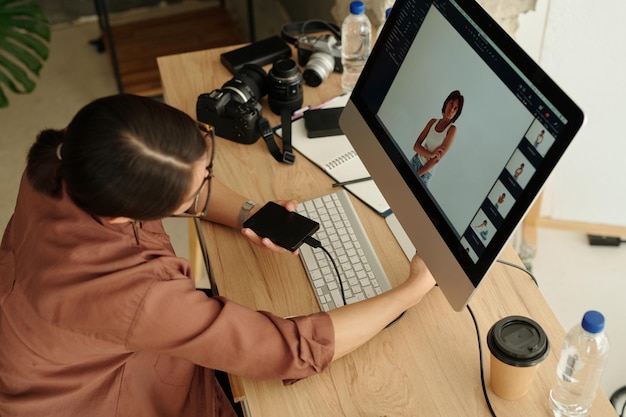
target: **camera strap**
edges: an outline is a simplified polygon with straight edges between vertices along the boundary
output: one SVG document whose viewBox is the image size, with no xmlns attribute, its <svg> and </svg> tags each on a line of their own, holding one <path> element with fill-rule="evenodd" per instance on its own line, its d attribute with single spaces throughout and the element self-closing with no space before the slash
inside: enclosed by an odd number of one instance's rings
<svg viewBox="0 0 626 417">
<path fill-rule="evenodd" d="M 296 22 L 283 25 L 281 29 L 281 36 L 284 41 L 297 46 L 298 39 L 303 35 L 310 33 L 326 32 L 330 32 L 339 40 L 341 37 L 341 30 L 339 26 L 331 22 L 316 19 L 312 19 L 304 22 Z"/>
<path fill-rule="evenodd" d="M 270 152 L 277 161 L 288 164 L 294 164 L 295 160 L 295 156 L 292 151 L 291 138 L 291 112 L 288 108 L 281 111 L 282 138 L 283 146 L 283 151 L 281 152 L 274 138 L 274 132 L 271 127 L 268 120 L 264 117 L 261 117 L 258 122 L 258 128 L 262 136 L 265 141 Z"/>
</svg>

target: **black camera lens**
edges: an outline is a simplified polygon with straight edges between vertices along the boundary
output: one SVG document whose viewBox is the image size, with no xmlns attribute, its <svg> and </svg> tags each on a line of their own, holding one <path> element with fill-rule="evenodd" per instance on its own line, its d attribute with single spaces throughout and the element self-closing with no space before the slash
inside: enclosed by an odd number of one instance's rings
<svg viewBox="0 0 626 417">
<path fill-rule="evenodd" d="M 251 99 L 254 99 L 258 101 L 267 94 L 267 75 L 262 67 L 255 64 L 245 64 L 243 68 L 234 75 L 232 79 L 226 82 L 222 87 L 222 89 L 233 93 L 233 98 L 239 102 L 244 103 Z"/>
<path fill-rule="evenodd" d="M 310 57 L 305 67 L 303 77 L 306 84 L 313 87 L 320 86 L 321 82 L 328 78 L 329 74 L 334 70 L 335 62 L 334 57 L 326 53 L 320 52 L 315 52 Z"/>
<path fill-rule="evenodd" d="M 292 112 L 300 108 L 303 102 L 303 93 L 302 89 L 303 77 L 301 72 L 294 61 L 290 59 L 280 59 L 273 64 L 268 77 L 268 102 L 271 110 L 276 114 L 280 114 L 282 110 L 288 110 Z"/>
</svg>

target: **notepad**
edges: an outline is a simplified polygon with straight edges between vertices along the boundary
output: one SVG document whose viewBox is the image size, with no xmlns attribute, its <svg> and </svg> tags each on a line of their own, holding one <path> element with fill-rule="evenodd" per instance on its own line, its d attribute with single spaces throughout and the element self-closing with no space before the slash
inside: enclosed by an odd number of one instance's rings
<svg viewBox="0 0 626 417">
<path fill-rule="evenodd" d="M 338 183 L 370 176 L 358 155 L 345 135 L 312 138 L 308 138 L 304 123 L 304 119 L 300 118 L 292 123 L 292 147 L 316 165 Z M 344 188 L 383 217 L 391 215 L 391 209 L 373 180 L 361 182 L 344 186 Z M 342 95 L 327 104 L 327 107 L 344 107 L 350 95 Z M 275 133 L 280 136 L 282 132 L 280 128 Z"/>
</svg>

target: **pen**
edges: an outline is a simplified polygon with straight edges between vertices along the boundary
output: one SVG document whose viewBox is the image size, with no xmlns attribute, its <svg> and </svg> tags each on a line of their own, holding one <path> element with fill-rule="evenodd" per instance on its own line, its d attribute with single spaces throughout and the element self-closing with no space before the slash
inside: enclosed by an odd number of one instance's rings
<svg viewBox="0 0 626 417">
<path fill-rule="evenodd" d="M 371 180 L 373 179 L 370 177 L 362 177 L 364 178 L 360 178 L 343 182 L 339 182 L 332 184 L 332 187 L 338 187 L 353 184 Z"/>
<path fill-rule="evenodd" d="M 304 107 L 299 109 L 293 112 L 292 117 L 291 116 L 292 121 L 298 120 L 299 118 L 303 117 L 305 111 L 309 110 L 310 108 L 310 106 L 306 106 Z"/>
<path fill-rule="evenodd" d="M 334 97 L 318 105 L 310 107 L 310 110 L 323 108 L 347 94 L 348 93 L 344 93 L 342 94 Z"/>
</svg>

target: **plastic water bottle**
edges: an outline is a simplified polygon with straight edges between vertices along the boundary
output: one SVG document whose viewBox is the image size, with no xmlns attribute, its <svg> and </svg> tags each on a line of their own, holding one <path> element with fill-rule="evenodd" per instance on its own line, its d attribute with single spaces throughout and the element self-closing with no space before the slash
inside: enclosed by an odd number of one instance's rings
<svg viewBox="0 0 626 417">
<path fill-rule="evenodd" d="M 588 416 L 598 388 L 601 376 L 609 351 L 609 342 L 604 330 L 605 320 L 603 315 L 596 311 L 589 311 L 584 314 L 581 324 L 577 325 L 570 330 L 566 336 L 556 372 L 556 381 L 550 392 L 549 399 L 550 406 L 553 411 L 555 417 L 581 417 Z"/>
<path fill-rule="evenodd" d="M 344 20 L 341 27 L 342 61 L 343 70 L 341 79 L 342 87 L 345 92 L 351 92 L 353 89 L 370 54 L 372 33 L 371 24 L 368 18 L 365 14 L 365 7 L 363 1 L 352 1 L 350 4 L 350 13 Z"/>
<path fill-rule="evenodd" d="M 392 9 L 393 8 L 388 8 L 385 10 L 385 14 L 384 19 L 381 23 L 377 30 L 375 36 L 375 40 L 371 43 L 375 43 L 378 39 L 383 28 L 383 27 L 387 20 L 389 16 Z"/>
</svg>

